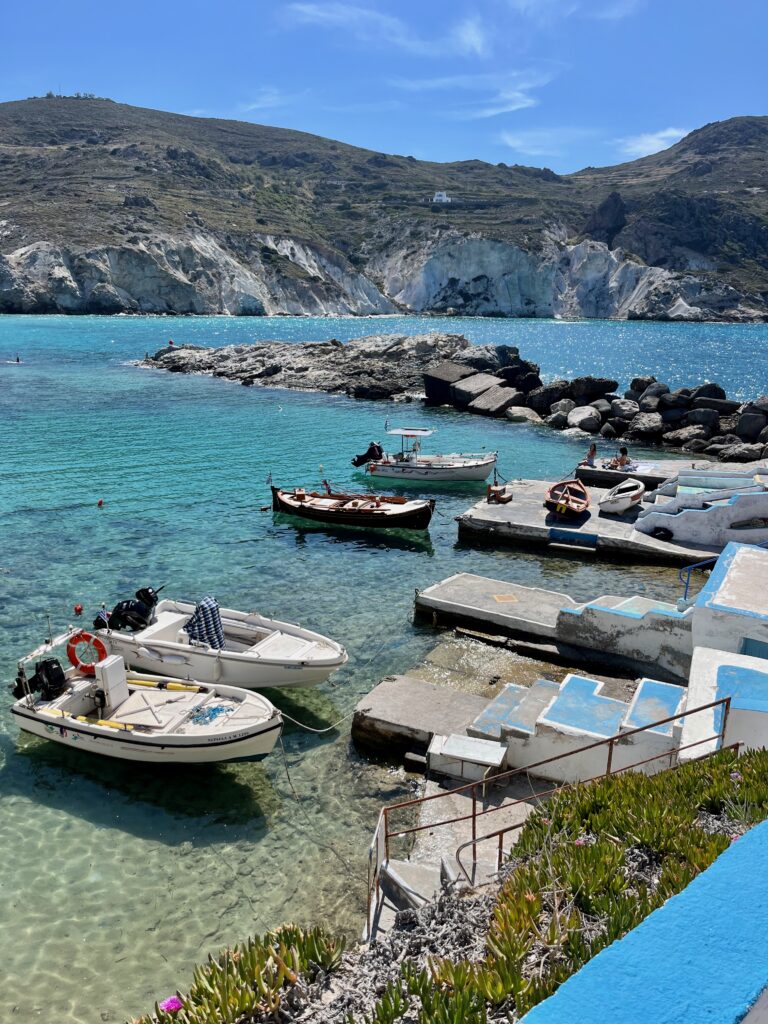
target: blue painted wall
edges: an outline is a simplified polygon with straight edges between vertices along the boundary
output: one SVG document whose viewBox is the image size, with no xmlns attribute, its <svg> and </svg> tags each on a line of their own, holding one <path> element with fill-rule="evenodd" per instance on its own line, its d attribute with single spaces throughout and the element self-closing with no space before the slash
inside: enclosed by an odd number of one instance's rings
<svg viewBox="0 0 768 1024">
<path fill-rule="evenodd" d="M 603 951 L 524 1018 L 524 1024 L 732 1024 L 740 1020 L 768 983 L 768 821 L 735 842 L 711 867 L 626 936 Z"/>
</svg>

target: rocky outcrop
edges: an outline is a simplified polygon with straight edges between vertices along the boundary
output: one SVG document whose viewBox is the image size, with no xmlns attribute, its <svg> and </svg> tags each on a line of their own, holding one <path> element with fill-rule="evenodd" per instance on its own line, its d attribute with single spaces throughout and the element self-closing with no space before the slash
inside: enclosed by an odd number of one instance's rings
<svg viewBox="0 0 768 1024">
<path fill-rule="evenodd" d="M 468 381 L 479 375 L 477 371 L 489 371 L 490 388 L 497 379 L 490 373 L 517 359 L 517 349 L 507 346 L 477 346 L 461 335 L 434 332 L 422 335 L 375 335 L 358 338 L 344 344 L 334 339 L 327 342 L 297 344 L 274 342 L 209 349 L 195 346 L 166 347 L 141 364 L 173 372 L 213 375 L 249 385 L 341 393 L 360 399 L 407 399 L 424 396 L 423 375 L 428 366 L 447 360 L 469 370 Z"/>
</svg>

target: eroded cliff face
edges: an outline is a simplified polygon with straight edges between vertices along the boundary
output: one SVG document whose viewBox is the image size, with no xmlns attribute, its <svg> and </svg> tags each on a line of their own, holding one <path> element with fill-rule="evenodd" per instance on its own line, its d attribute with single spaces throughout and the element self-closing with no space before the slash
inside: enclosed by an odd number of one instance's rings
<svg viewBox="0 0 768 1024">
<path fill-rule="evenodd" d="M 134 245 L 97 247 L 77 252 L 46 242 L 33 243 L 0 257 L 0 312 L 49 313 L 115 313 L 119 312 L 257 315 L 290 314 L 369 314 L 394 312 L 395 307 L 372 283 L 337 254 L 323 252 L 303 242 L 263 235 L 249 250 L 233 253 L 212 237 L 197 232 L 182 239 L 156 236 Z"/>
<path fill-rule="evenodd" d="M 295 239 L 262 234 L 245 245 L 222 241 L 200 230 L 180 238 L 155 234 L 126 244 L 105 245 L 77 251 L 42 240 L 0 255 L 0 312 L 43 313 L 157 313 L 263 315 L 286 314 L 380 314 L 404 311 L 506 316 L 671 319 L 761 319 L 764 314 L 730 286 L 647 264 L 603 242 L 591 240 L 568 244 L 565 228 L 550 229 L 541 248 L 527 250 L 505 242 L 451 231 L 405 237 L 396 232 L 373 241 L 362 273 L 338 252 Z"/>
<path fill-rule="evenodd" d="M 563 229 L 550 231 L 540 252 L 527 251 L 513 245 L 484 238 L 454 235 L 432 238 L 423 245 L 391 249 L 384 255 L 374 257 L 367 266 L 386 295 L 413 311 L 449 311 L 473 315 L 559 317 L 679 319 L 750 319 L 761 316 L 733 289 L 721 284 L 707 289 L 701 279 L 646 265 L 619 249 L 610 250 L 605 243 L 590 240 L 568 245 Z"/>
</svg>

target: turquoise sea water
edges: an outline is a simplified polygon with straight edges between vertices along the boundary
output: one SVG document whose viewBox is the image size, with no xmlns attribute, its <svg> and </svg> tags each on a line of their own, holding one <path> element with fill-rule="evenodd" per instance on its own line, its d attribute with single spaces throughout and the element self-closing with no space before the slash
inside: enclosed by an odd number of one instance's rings
<svg viewBox="0 0 768 1024">
<path fill-rule="evenodd" d="M 55 630 L 71 622 L 73 604 L 82 602 L 89 619 L 103 600 L 109 605 L 147 583 L 193 598 L 211 592 L 230 607 L 255 608 L 317 628 L 348 645 L 350 665 L 317 691 L 274 697 L 292 715 L 318 727 L 337 721 L 384 674 L 406 670 L 436 642 L 433 632 L 410 624 L 413 590 L 464 569 L 571 592 L 576 597 L 635 590 L 664 598 L 675 586 L 675 573 L 457 547 L 454 517 L 474 500 L 475 490 L 442 488 L 429 537 L 380 537 L 302 527 L 260 509 L 268 502 L 267 473 L 277 482 L 354 484 L 349 457 L 383 434 L 384 419 L 437 427 L 434 450 L 497 449 L 504 476 L 555 477 L 572 469 L 584 445 L 541 429 L 416 407 L 257 388 L 136 368 L 130 361 L 173 340 L 214 345 L 265 339 L 304 341 L 391 331 L 457 330 L 478 342 L 509 342 L 541 364 L 544 377 L 590 373 L 615 375 L 623 387 L 636 372 L 654 372 L 674 386 L 716 378 L 734 395 L 762 393 L 768 334 L 766 327 L 407 318 L 317 319 L 0 317 L 0 422 L 4 433 L 0 469 L 0 681 L 11 681 L 16 659 L 44 637 L 48 614 Z M 347 725 L 321 738 L 292 730 L 284 736 L 288 770 L 279 750 L 263 764 L 171 771 L 98 762 L 18 734 L 7 713 L 10 695 L 0 692 L 0 1016 L 2 1020 L 120 1021 L 188 983 L 192 964 L 227 942 L 290 919 L 359 932 L 364 908 L 366 847 L 381 802 L 406 793 L 405 777 L 360 759 L 349 746 Z"/>
</svg>

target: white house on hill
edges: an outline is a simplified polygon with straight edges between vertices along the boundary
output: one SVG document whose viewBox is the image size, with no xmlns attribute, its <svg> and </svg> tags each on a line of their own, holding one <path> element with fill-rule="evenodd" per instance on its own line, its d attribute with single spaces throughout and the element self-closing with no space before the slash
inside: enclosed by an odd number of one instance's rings
<svg viewBox="0 0 768 1024">
<path fill-rule="evenodd" d="M 436 191 L 432 199 L 432 203 L 449 203 L 452 201 L 445 191 Z"/>
</svg>

